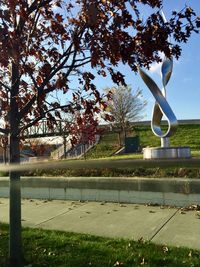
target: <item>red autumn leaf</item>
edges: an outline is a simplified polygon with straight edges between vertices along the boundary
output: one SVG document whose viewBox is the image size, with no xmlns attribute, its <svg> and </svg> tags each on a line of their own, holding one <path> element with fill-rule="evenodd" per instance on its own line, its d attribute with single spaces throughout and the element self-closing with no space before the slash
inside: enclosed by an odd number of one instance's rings
<svg viewBox="0 0 200 267">
<path fill-rule="evenodd" d="M 61 23 L 63 22 L 63 18 L 62 15 L 58 14 L 55 15 L 55 16 L 58 22 Z"/>
<path fill-rule="evenodd" d="M 41 76 L 38 76 L 36 80 L 37 81 L 37 85 L 40 86 L 42 84 L 43 80 Z"/>
</svg>

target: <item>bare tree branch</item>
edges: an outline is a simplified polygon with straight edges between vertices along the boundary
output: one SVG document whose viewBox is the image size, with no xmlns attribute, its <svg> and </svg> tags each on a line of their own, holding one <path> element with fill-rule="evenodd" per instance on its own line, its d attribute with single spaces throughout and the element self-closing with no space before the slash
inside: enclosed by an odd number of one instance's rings
<svg viewBox="0 0 200 267">
<path fill-rule="evenodd" d="M 0 128 L 0 132 L 4 134 L 8 135 L 10 131 L 9 129 Z"/>
<path fill-rule="evenodd" d="M 11 88 L 2 82 L 0 80 L 0 85 L 4 87 L 6 90 L 10 91 L 11 89 Z"/>
<path fill-rule="evenodd" d="M 43 113 L 43 114 L 38 117 L 37 118 L 33 120 L 29 123 L 24 126 L 22 126 L 19 130 L 19 134 L 22 130 L 23 131 L 34 125 L 42 119 L 46 117 L 44 116 L 48 113 L 61 109 L 68 108 L 69 106 L 69 104 L 65 105 L 62 105 L 57 107 L 51 108 L 48 110 L 44 112 Z"/>
</svg>

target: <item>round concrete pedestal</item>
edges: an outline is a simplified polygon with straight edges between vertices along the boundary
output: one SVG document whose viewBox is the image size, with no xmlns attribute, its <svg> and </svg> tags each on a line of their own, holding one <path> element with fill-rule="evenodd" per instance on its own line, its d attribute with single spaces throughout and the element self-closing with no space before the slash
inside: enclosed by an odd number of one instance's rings
<svg viewBox="0 0 200 267">
<path fill-rule="evenodd" d="M 143 159 L 175 159 L 186 158 L 190 158 L 191 156 L 191 154 L 190 147 L 154 147 L 150 148 L 144 148 L 143 151 Z"/>
</svg>

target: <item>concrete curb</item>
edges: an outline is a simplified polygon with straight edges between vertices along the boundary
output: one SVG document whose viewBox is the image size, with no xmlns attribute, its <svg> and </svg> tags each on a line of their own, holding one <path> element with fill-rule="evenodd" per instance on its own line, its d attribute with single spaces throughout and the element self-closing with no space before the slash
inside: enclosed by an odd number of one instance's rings
<svg viewBox="0 0 200 267">
<path fill-rule="evenodd" d="M 23 198 L 54 199 L 73 200 L 104 201 L 134 203 L 150 203 L 164 205 L 186 206 L 192 204 L 200 204 L 200 179 L 168 178 L 150 178 L 136 177 L 132 178 L 122 177 L 68 177 L 70 178 L 62 177 L 54 178 L 56 177 L 22 177 L 21 181 L 22 195 Z M 2 177 L 0 180 L 0 197 L 9 197 L 9 181 L 8 177 Z"/>
</svg>

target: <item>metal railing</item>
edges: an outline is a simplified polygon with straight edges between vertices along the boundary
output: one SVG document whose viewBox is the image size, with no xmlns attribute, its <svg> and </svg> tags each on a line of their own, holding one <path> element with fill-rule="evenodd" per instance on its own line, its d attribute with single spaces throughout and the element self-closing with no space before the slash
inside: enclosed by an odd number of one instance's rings
<svg viewBox="0 0 200 267">
<path fill-rule="evenodd" d="M 66 145 L 63 144 L 61 145 L 55 150 L 51 152 L 51 158 L 53 159 L 70 158 L 80 158 L 98 143 L 100 139 L 100 135 L 95 135 L 95 139 L 94 141 L 90 140 L 85 144 L 79 144 L 75 147 L 73 149 L 69 140 Z"/>
</svg>

